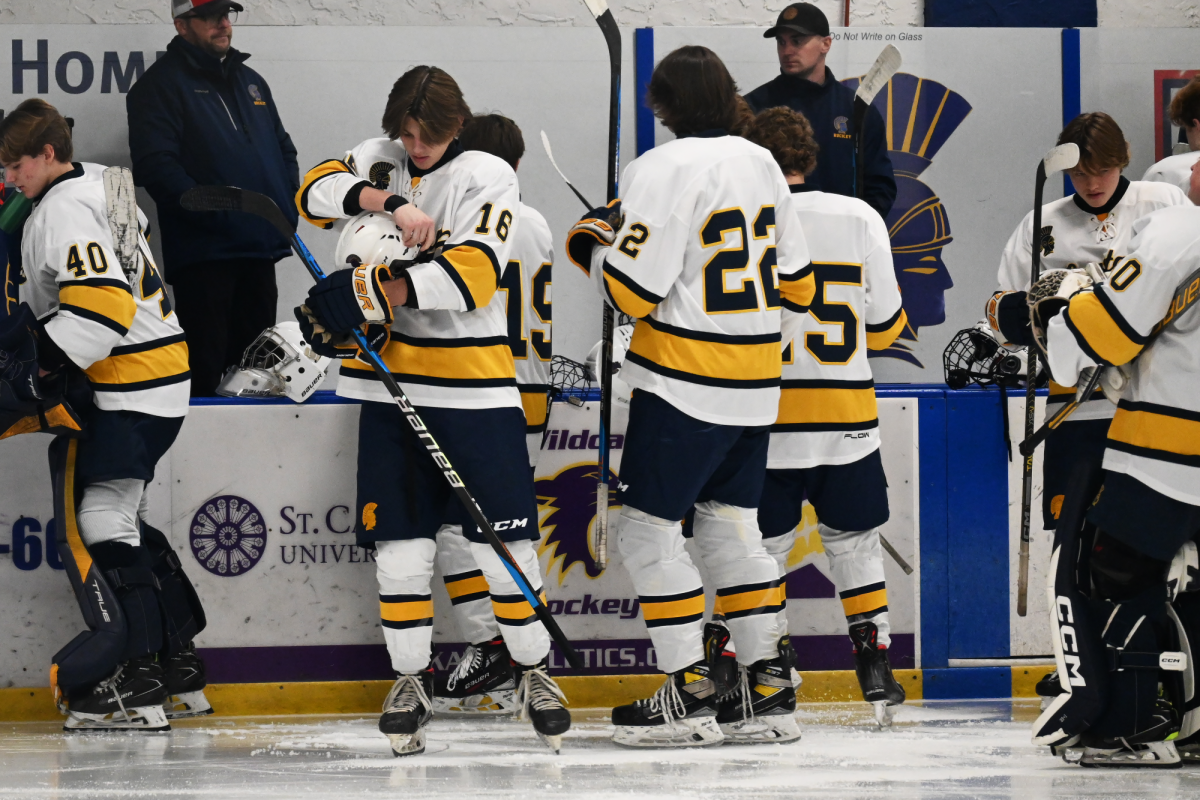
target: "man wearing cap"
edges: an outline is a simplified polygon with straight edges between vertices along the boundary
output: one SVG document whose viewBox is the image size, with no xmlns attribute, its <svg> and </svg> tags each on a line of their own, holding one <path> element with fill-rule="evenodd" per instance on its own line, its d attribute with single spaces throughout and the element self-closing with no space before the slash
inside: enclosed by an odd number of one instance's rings
<svg viewBox="0 0 1200 800">
<path fill-rule="evenodd" d="M 134 86 L 126 97 L 134 181 L 146 188 L 158 207 L 165 277 L 174 286 L 174 307 L 188 340 L 193 396 L 213 396 L 224 370 L 237 363 L 246 347 L 267 327 L 275 324 L 277 295 L 275 263 L 289 254 L 289 244 L 270 224 L 248 214 L 187 212 L 180 207 L 180 196 L 194 185 L 232 185 L 266 194 L 295 225 L 297 212 L 292 199 L 299 185 L 296 150 L 281 121 L 267 82 L 244 63 L 250 56 L 231 47 L 233 25 L 242 6 L 232 0 L 170 0 L 177 34 L 161 57 Z M 162 309 L 165 315 L 173 310 L 164 295 Z"/>
<path fill-rule="evenodd" d="M 764 38 L 775 38 L 781 74 L 744 97 L 755 112 L 778 106 L 786 106 L 803 114 L 812 125 L 819 149 L 817 169 L 805 181 L 821 191 L 856 197 L 853 120 L 854 91 L 840 84 L 825 63 L 832 43 L 828 20 L 820 9 L 809 3 L 793 3 L 780 13 L 775 26 L 765 32 Z M 862 199 L 886 218 L 897 192 L 893 169 L 887 154 L 884 122 L 874 107 L 868 109 L 863 132 L 863 154 L 865 170 L 865 184 Z"/>
</svg>

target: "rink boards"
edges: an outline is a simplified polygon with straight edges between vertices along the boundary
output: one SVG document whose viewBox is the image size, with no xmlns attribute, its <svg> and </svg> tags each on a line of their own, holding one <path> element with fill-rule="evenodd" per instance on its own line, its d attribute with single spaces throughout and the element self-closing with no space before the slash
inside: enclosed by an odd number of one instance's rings
<svg viewBox="0 0 1200 800">
<path fill-rule="evenodd" d="M 152 489 L 151 522 L 167 532 L 206 603 L 209 627 L 198 637 L 214 683 L 376 681 L 390 674 L 380 631 L 372 552 L 354 544 L 353 521 L 358 406 L 322 392 L 304 406 L 280 402 L 196 401 L 174 447 L 161 462 Z M 1010 497 L 1017 496 L 1020 483 L 1008 480 L 998 393 L 978 391 L 949 392 L 943 387 L 880 387 L 882 456 L 888 477 L 891 518 L 882 531 L 915 571 L 909 577 L 889 558 L 886 563 L 895 667 L 923 669 L 926 696 L 942 682 L 950 696 L 981 692 L 977 675 L 989 675 L 986 696 L 1010 696 L 1008 670 L 968 669 L 974 661 L 1018 655 L 1021 642 L 1009 630 L 1015 533 L 1007 531 Z M 593 523 L 597 416 L 596 403 L 554 403 L 537 473 L 542 561 L 549 604 L 568 637 L 577 644 L 588 675 L 636 676 L 655 672 L 655 662 L 634 593 L 613 546 L 607 571 L 599 573 L 588 545 L 588 526 Z M 81 629 L 80 616 L 55 552 L 45 546 L 53 528 L 44 434 L 0 441 L 0 459 L 6 479 L 0 490 L 0 601 L 5 609 L 0 632 L 10 645 L 0 652 L 0 687 L 43 687 L 52 653 Z M 788 566 L 788 618 L 803 670 L 820 672 L 853 669 L 842 609 L 831 583 L 811 507 L 806 510 Z M 437 665 L 452 667 L 462 647 L 440 579 L 434 582 Z M 618 404 L 614 418 L 613 465 L 619 473 L 625 415 Z M 1030 599 L 1035 610 L 1042 593 L 1037 583 Z M 553 664 L 570 675 L 557 652 Z"/>
</svg>

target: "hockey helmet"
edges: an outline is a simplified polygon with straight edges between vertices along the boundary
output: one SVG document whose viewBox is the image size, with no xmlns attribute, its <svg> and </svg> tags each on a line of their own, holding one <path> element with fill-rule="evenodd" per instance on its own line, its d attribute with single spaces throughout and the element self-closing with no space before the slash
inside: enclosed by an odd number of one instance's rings
<svg viewBox="0 0 1200 800">
<path fill-rule="evenodd" d="M 239 365 L 227 371 L 216 391 L 223 396 L 264 398 L 285 396 L 298 403 L 305 402 L 322 383 L 333 359 L 314 354 L 303 338 L 298 323 L 289 321 L 280 323 L 263 331 L 246 350 Z"/>
<path fill-rule="evenodd" d="M 359 264 L 392 266 L 398 262 L 405 264 L 412 262 L 421 254 L 418 247 L 406 247 L 403 243 L 403 232 L 395 223 L 391 215 L 381 212 L 364 212 L 348 220 L 339 238 L 335 253 L 335 268 L 340 269 Z"/>
</svg>

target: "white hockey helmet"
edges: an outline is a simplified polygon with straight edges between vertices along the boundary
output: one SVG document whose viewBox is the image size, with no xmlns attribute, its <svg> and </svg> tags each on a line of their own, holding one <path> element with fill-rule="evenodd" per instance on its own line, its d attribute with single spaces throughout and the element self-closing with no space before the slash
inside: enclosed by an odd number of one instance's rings
<svg viewBox="0 0 1200 800">
<path fill-rule="evenodd" d="M 403 232 L 395 223 L 391 215 L 383 212 L 364 212 L 348 220 L 340 236 L 335 252 L 335 269 L 342 269 L 354 264 L 379 265 L 391 266 L 395 261 L 406 262 L 414 260 L 420 253 L 419 247 L 405 247 L 403 243 Z"/>
<path fill-rule="evenodd" d="M 239 365 L 228 370 L 217 388 L 218 394 L 233 397 L 287 397 L 298 403 L 305 402 L 323 382 L 332 359 L 316 355 L 304 340 L 297 322 L 290 321 L 280 323 L 263 331 L 246 350 Z"/>
</svg>

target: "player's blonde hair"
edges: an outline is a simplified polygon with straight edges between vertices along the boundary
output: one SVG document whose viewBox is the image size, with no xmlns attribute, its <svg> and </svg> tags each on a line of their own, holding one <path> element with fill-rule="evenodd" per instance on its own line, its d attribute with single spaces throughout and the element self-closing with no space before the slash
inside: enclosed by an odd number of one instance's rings
<svg viewBox="0 0 1200 800">
<path fill-rule="evenodd" d="M 24 101 L 0 121 L 0 164 L 11 164 L 26 156 L 36 156 L 41 154 L 47 145 L 52 146 L 57 162 L 70 163 L 73 157 L 73 147 L 70 127 L 66 119 L 49 103 L 39 98 L 33 98 Z"/>
<path fill-rule="evenodd" d="M 428 144 L 439 145 L 448 142 L 456 136 L 465 121 L 472 116 L 458 85 L 450 75 L 440 68 L 421 65 L 408 70 L 395 83 L 389 95 L 382 123 L 383 128 L 390 139 L 399 139 L 405 120 L 412 119 L 417 123 L 422 141 Z"/>
<path fill-rule="evenodd" d="M 646 103 L 663 124 L 677 136 L 701 133 L 708 130 L 721 129 L 733 134 L 741 133 L 750 117 L 748 108 L 738 94 L 736 83 L 719 57 L 711 50 L 702 46 L 685 46 L 672 51 L 655 67 L 647 88 Z"/>
<path fill-rule="evenodd" d="M 1130 148 L 1121 129 L 1114 119 L 1104 112 L 1091 112 L 1081 114 L 1068 123 L 1058 137 L 1057 144 L 1075 143 L 1080 149 L 1079 169 L 1086 173 L 1095 174 L 1111 168 L 1124 169 L 1130 162 Z"/>
<path fill-rule="evenodd" d="M 1170 119 L 1176 125 L 1182 127 L 1189 127 L 1193 121 L 1200 119 L 1200 75 L 1198 75 L 1176 93 L 1172 99 L 1169 108 Z"/>
<path fill-rule="evenodd" d="M 811 125 L 804 115 L 787 107 L 775 107 L 760 112 L 749 125 L 744 135 L 748 140 L 769 150 L 785 175 L 793 174 L 807 177 L 816 167 L 819 147 L 815 140 Z"/>
</svg>

